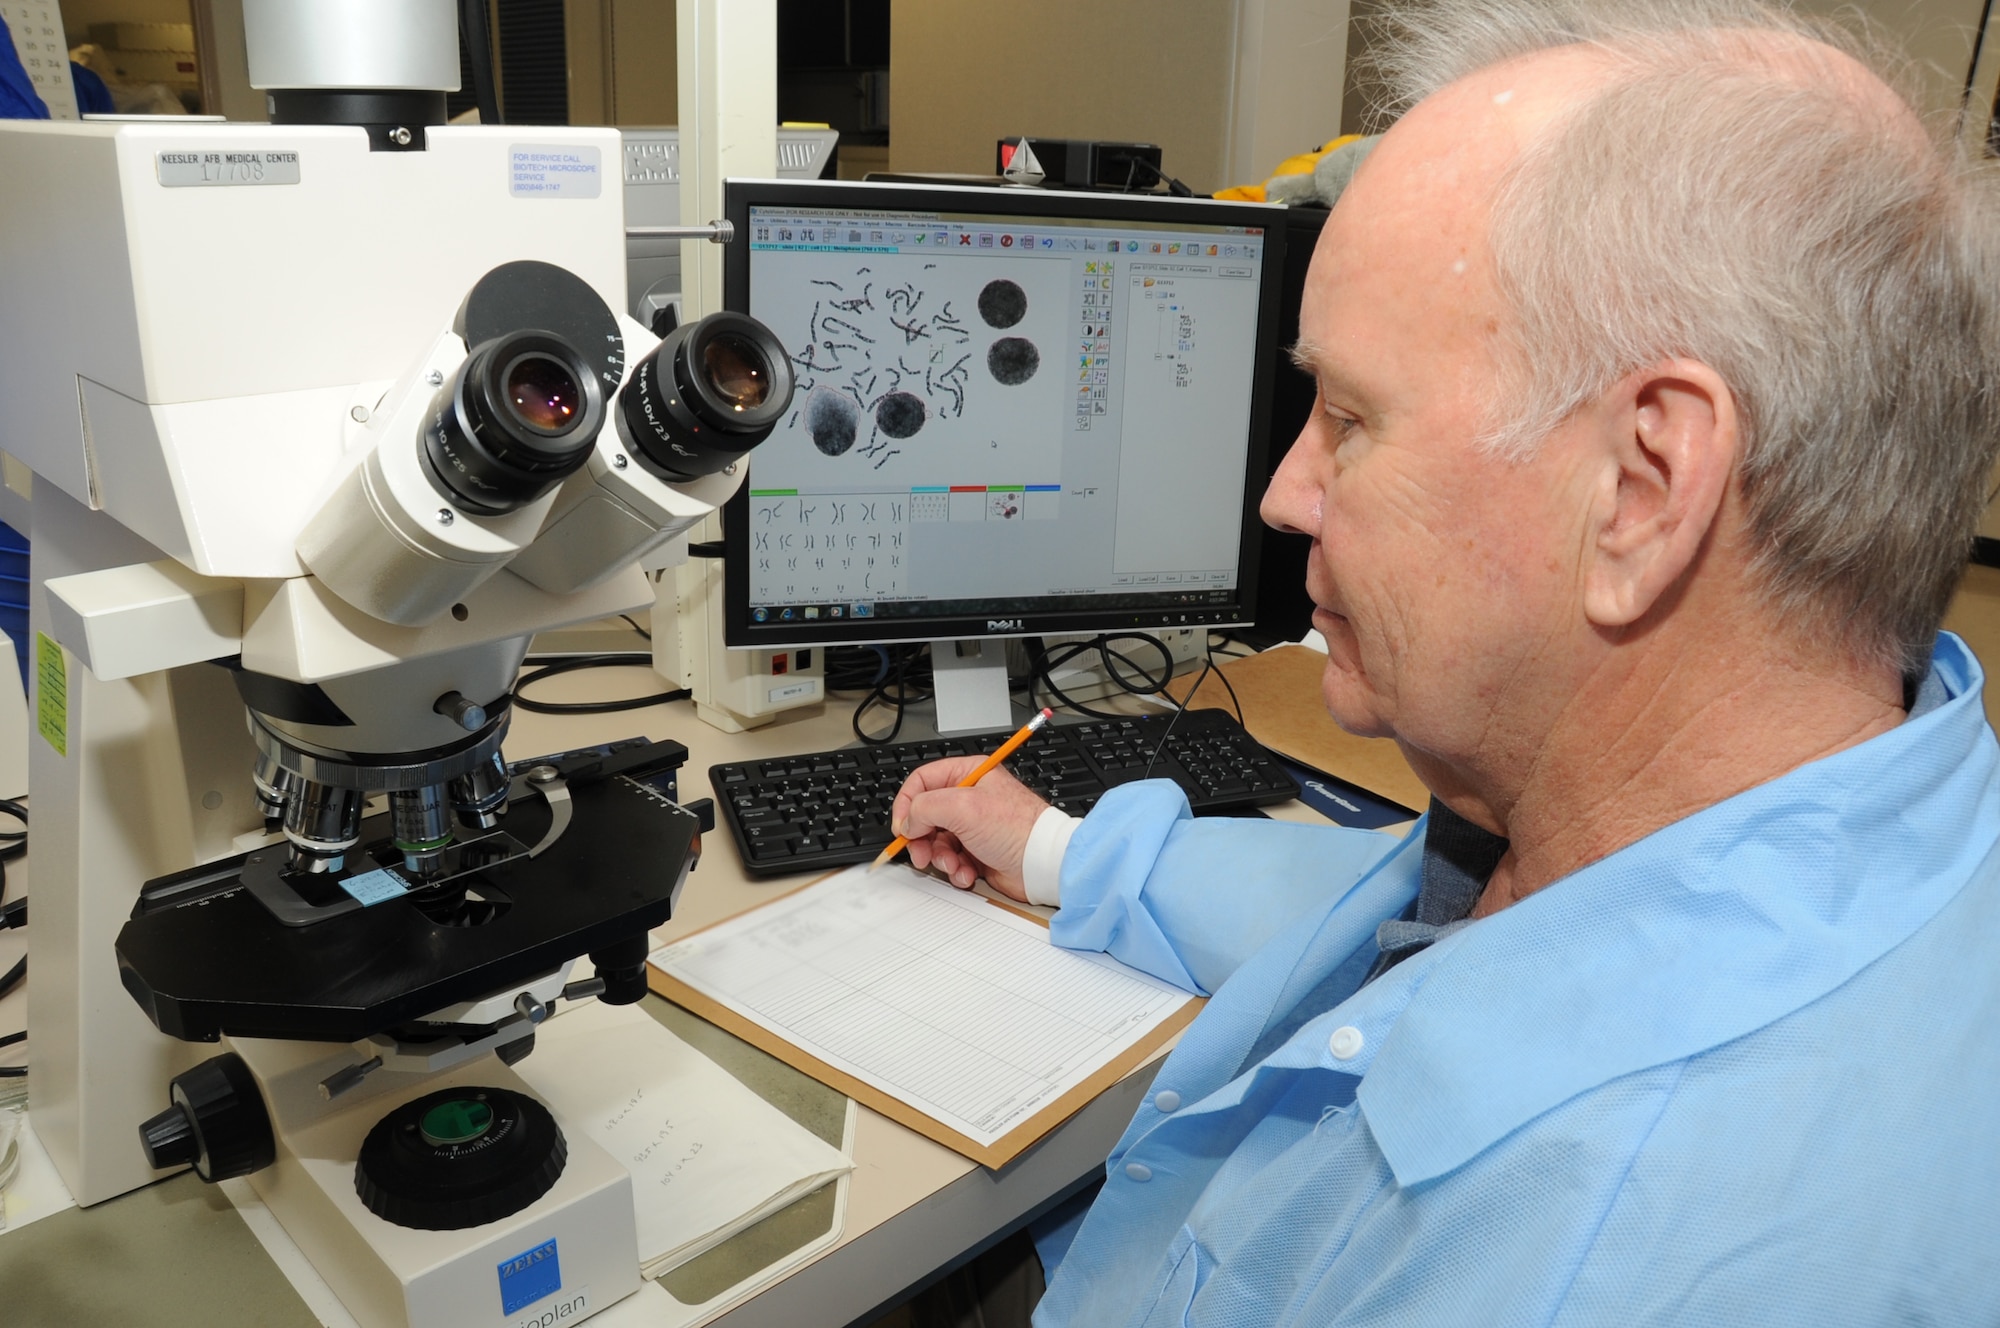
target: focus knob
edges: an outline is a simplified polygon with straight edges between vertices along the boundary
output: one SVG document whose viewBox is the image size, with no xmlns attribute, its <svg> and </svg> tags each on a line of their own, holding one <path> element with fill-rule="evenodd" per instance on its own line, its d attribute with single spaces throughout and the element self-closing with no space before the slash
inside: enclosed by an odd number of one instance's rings
<svg viewBox="0 0 2000 1328">
<path fill-rule="evenodd" d="M 146 1121 L 140 1127 L 142 1143 L 149 1165 L 155 1170 L 194 1165 L 200 1154 L 200 1145 L 194 1135 L 192 1122 L 184 1109 L 178 1103 Z"/>
<path fill-rule="evenodd" d="M 172 1106 L 140 1125 L 141 1141 L 150 1163 L 156 1168 L 191 1165 L 202 1180 L 211 1183 L 260 1170 L 275 1159 L 275 1143 L 268 1114 L 255 1081 L 240 1056 L 228 1052 L 198 1065 L 171 1080 Z"/>
</svg>

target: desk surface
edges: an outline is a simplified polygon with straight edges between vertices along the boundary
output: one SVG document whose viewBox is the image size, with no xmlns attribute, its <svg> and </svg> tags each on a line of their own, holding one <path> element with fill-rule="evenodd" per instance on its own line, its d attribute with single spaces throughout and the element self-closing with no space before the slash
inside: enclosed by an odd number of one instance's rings
<svg viewBox="0 0 2000 1328">
<path fill-rule="evenodd" d="M 732 1328 L 863 1323 L 892 1306 L 929 1277 L 1011 1230 L 1094 1174 L 1136 1108 L 1155 1069 L 1149 1064 L 1116 1085 L 1009 1166 L 994 1173 L 866 1108 L 859 1110 L 844 1227 L 837 1244 L 717 1321 Z M 307 1328 L 318 1322 L 218 1191 L 184 1175 L 87 1210 L 70 1210 L 0 1237 L 0 1314 L 13 1327 L 110 1323 Z M 685 702 L 610 715 L 550 716 L 518 711 L 507 745 L 509 756 L 577 747 L 641 734 L 680 741 L 691 751 L 679 785 L 683 801 L 709 795 L 709 765 L 848 745 L 851 703 L 837 701 L 823 709 L 795 712 L 748 734 L 724 734 L 697 720 Z M 732 838 L 723 829 L 705 838 L 703 856 L 685 888 L 677 917 L 654 934 L 663 943 L 753 906 L 799 883 L 801 876 L 755 882 L 745 874 Z M 644 694 L 662 685 L 652 671 L 634 666 L 565 674 L 536 685 L 532 694 L 550 702 Z M 19 1026 L 25 999 L 9 998 L 0 1032 Z M 1318 820 L 1309 809 L 1292 803 L 1273 812 L 1287 819 Z"/>
</svg>

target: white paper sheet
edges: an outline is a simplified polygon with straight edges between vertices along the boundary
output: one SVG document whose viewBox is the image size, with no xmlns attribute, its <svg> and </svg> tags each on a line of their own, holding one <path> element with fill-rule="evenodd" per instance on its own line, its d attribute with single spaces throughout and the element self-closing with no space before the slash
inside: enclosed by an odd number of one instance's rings
<svg viewBox="0 0 2000 1328">
<path fill-rule="evenodd" d="M 777 1033 L 814 1057 L 931 1116 L 985 1148 L 1127 1050 L 1191 999 L 1190 995 L 1103 955 L 1066 951 L 1050 944 L 1047 928 L 897 864 L 872 874 L 860 866 L 653 953 L 651 962 L 684 984 Z"/>
<path fill-rule="evenodd" d="M 847 1156 L 790 1119 L 639 1009 L 592 1003 L 567 1009 L 545 1025 L 534 1054 L 513 1068 L 563 1121 L 587 1134 L 632 1173 L 642 1271 L 648 1279 L 660 1276 L 853 1167 Z"/>
</svg>

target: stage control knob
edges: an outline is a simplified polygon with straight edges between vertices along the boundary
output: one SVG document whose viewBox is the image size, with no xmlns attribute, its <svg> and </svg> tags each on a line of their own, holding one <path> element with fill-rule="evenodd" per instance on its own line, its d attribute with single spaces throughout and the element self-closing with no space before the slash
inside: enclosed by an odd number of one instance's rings
<svg viewBox="0 0 2000 1328">
<path fill-rule="evenodd" d="M 191 1165 L 202 1180 L 211 1183 L 260 1170 L 275 1159 L 275 1144 L 268 1113 L 255 1081 L 239 1055 L 230 1052 L 207 1060 L 171 1080 L 172 1106 L 140 1125 L 141 1142 L 150 1164 L 157 1169 Z"/>
</svg>

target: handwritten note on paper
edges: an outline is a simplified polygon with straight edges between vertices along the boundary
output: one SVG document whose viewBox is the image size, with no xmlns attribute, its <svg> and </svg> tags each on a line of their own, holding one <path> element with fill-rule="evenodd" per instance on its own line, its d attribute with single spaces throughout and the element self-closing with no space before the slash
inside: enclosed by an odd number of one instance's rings
<svg viewBox="0 0 2000 1328">
<path fill-rule="evenodd" d="M 581 1130 L 629 1169 L 633 1179 L 642 1275 L 650 1279 L 662 1275 L 851 1168 L 850 1159 L 793 1121 L 637 1008 L 591 1004 L 567 1009 L 542 1027 L 536 1051 L 515 1070 L 567 1125 Z"/>
</svg>

